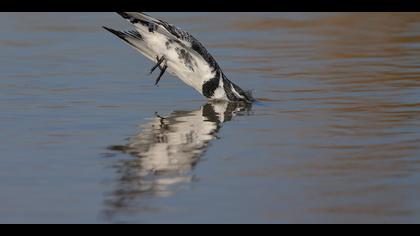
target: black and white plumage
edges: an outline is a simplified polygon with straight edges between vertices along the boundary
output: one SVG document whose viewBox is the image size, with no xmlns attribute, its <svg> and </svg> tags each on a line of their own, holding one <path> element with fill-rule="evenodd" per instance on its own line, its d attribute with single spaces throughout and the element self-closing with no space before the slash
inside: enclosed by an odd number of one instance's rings
<svg viewBox="0 0 420 236">
<path fill-rule="evenodd" d="M 104 27 L 104 28 L 117 36 L 133 47 L 149 59 L 157 63 L 151 71 L 152 72 L 159 67 L 161 71 L 156 81 L 156 85 L 166 71 L 182 80 L 183 82 L 192 87 L 207 98 L 213 100 L 240 101 L 250 103 L 254 101 L 251 92 L 242 90 L 239 86 L 230 81 L 225 75 L 216 61 L 199 41 L 187 32 L 180 29 L 164 21 L 152 17 L 143 13 L 127 12 L 119 12 L 118 14 L 133 24 L 136 30 L 128 31 L 119 31 Z"/>
<path fill-rule="evenodd" d="M 185 183 L 189 182 L 193 180 L 192 170 L 210 146 L 212 140 L 217 139 L 217 135 L 225 123 L 232 121 L 238 115 L 248 115 L 251 110 L 253 104 L 236 102 L 215 102 L 211 101 L 197 109 L 191 110 L 174 111 L 164 117 L 157 115 L 141 126 L 140 132 L 133 136 L 127 139 L 127 143 L 123 145 L 115 145 L 108 147 L 109 150 L 126 153 L 136 158 L 124 160 L 117 165 L 118 173 L 122 175 L 118 178 L 120 183 L 119 190 L 115 191 L 118 202 L 122 203 L 134 198 L 133 196 L 150 193 L 161 196 L 166 196 L 172 192 L 171 188 L 174 184 Z M 124 197 L 128 193 L 130 197 Z"/>
</svg>

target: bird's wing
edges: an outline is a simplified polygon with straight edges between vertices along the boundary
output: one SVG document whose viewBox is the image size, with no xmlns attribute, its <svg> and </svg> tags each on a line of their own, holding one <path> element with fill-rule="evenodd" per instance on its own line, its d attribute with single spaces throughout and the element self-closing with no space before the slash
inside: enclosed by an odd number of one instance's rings
<svg viewBox="0 0 420 236">
<path fill-rule="evenodd" d="M 154 18 L 146 14 L 138 12 L 119 12 L 117 13 L 133 24 L 137 28 L 143 27 L 145 26 L 150 28 L 151 30 L 155 30 L 159 33 L 164 35 L 170 39 L 176 40 L 182 43 L 190 52 L 195 54 L 198 57 L 200 57 L 211 65 L 211 67 L 215 69 L 220 69 L 217 63 L 215 60 L 201 43 L 195 38 L 187 32 L 177 27 L 162 20 Z M 157 25 L 161 26 L 163 27 L 154 27 Z"/>
<path fill-rule="evenodd" d="M 103 28 L 112 33 L 123 40 L 124 41 L 137 50 L 149 59 L 156 62 L 155 53 L 150 50 L 145 44 L 145 43 L 142 38 L 142 37 L 137 31 L 133 30 L 129 31 L 125 31 L 125 32 L 112 29 L 107 27 L 103 27 Z"/>
</svg>

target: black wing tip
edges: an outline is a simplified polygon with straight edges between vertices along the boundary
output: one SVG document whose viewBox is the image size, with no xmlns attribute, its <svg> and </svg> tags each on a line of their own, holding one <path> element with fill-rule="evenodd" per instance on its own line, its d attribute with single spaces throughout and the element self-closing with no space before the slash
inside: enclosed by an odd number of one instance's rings
<svg viewBox="0 0 420 236">
<path fill-rule="evenodd" d="M 123 32 L 115 30 L 111 28 L 105 27 L 107 26 L 102 26 L 102 28 L 108 31 L 113 34 L 122 39 L 125 39 L 125 35 L 126 36 Z"/>
<path fill-rule="evenodd" d="M 131 38 L 135 39 L 142 40 L 142 36 L 136 31 L 133 30 L 131 31 L 124 32 L 112 29 L 105 26 L 103 26 L 101 27 L 108 31 L 120 38 L 126 41 L 127 41 L 127 38 Z"/>
<path fill-rule="evenodd" d="M 105 26 L 102 26 L 102 28 L 112 33 L 117 34 L 119 31 L 109 28 Z"/>
</svg>

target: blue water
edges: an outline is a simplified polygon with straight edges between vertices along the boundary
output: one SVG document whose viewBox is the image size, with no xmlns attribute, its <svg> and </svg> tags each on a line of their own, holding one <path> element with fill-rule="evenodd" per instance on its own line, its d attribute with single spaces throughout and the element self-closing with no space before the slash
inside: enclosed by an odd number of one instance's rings
<svg viewBox="0 0 420 236">
<path fill-rule="evenodd" d="M 195 91 L 167 73 L 157 87 L 153 86 L 156 75 L 147 74 L 154 64 L 100 27 L 104 25 L 116 28 L 129 28 L 128 24 L 115 13 L 1 13 L 0 62 L 0 223 L 417 223 L 420 219 L 420 193 L 417 187 L 420 179 L 420 14 L 413 13 L 149 13 L 181 27 L 200 39 L 217 60 L 229 78 L 245 89 L 252 89 L 259 102 L 250 107 L 236 107 L 209 103 Z"/>
</svg>

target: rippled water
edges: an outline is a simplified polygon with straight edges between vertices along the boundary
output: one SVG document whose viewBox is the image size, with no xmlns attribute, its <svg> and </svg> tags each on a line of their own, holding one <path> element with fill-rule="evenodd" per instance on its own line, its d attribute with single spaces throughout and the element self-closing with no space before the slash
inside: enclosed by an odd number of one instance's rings
<svg viewBox="0 0 420 236">
<path fill-rule="evenodd" d="M 200 39 L 218 61 L 228 77 L 246 89 L 252 89 L 260 102 L 249 107 L 220 103 L 208 103 L 193 90 L 172 76 L 165 75 L 158 87 L 153 86 L 154 78 L 147 73 L 154 64 L 102 29 L 102 25 L 119 28 L 128 26 L 118 15 L 111 13 L 0 13 L 0 20 L 0 132 L 0 222 L 107 223 L 370 223 L 418 223 L 420 219 L 420 48 L 420 13 L 150 13 L 185 29 Z"/>
</svg>

